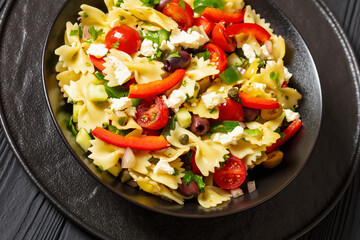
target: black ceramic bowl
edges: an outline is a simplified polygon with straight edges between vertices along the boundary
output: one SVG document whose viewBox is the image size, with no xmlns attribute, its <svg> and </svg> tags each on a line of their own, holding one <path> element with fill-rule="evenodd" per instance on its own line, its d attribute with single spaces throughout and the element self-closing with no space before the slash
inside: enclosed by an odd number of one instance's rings
<svg viewBox="0 0 360 240">
<path fill-rule="evenodd" d="M 58 86 L 55 69 L 58 58 L 54 53 L 55 49 L 63 44 L 65 25 L 66 21 L 76 22 L 80 9 L 80 5 L 85 3 L 99 8 L 106 12 L 104 0 L 72 0 L 67 2 L 53 24 L 48 36 L 43 55 L 43 80 L 45 93 L 51 113 L 60 133 L 75 157 L 74 164 L 80 163 L 85 169 L 107 187 L 119 195 L 139 205 L 158 212 L 171 215 L 185 217 L 213 217 L 226 215 L 246 210 L 267 200 L 278 193 L 294 179 L 302 169 L 309 157 L 317 139 L 321 121 L 322 103 L 320 84 L 315 64 L 309 51 L 301 36 L 292 24 L 278 8 L 268 1 L 258 0 L 245 1 L 249 4 L 270 23 L 276 34 L 282 35 L 286 42 L 287 49 L 285 64 L 293 74 L 291 81 L 291 86 L 296 88 L 303 96 L 299 109 L 304 127 L 284 146 L 285 152 L 285 158 L 280 166 L 272 170 L 266 170 L 259 167 L 252 171 L 250 177 L 256 181 L 257 190 L 252 193 L 230 201 L 211 209 L 204 209 L 194 200 L 188 201 L 182 206 L 164 200 L 133 188 L 126 184 L 122 184 L 109 174 L 99 172 L 76 143 L 74 138 L 66 128 L 64 121 L 69 119 L 69 106 L 66 105 Z"/>
</svg>

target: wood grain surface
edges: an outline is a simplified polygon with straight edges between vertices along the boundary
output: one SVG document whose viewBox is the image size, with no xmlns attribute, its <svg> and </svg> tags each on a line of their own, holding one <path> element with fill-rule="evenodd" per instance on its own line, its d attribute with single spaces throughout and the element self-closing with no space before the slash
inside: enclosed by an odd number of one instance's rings
<svg viewBox="0 0 360 240">
<path fill-rule="evenodd" d="M 82 229 L 75 225 L 58 211 L 37 189 L 27 176 L 16 160 L 6 140 L 4 141 L 3 132 L 0 128 L 0 235 L 0 239 L 83 239 L 94 239 Z M 358 170 L 352 183 L 341 200 L 325 219 L 322 220 L 317 226 L 299 239 L 360 239 L 360 170 Z M 342 25 L 347 33 L 356 52 L 358 59 L 360 59 L 360 1 L 356 0 L 324 0 Z M 0 0 L 0 10 L 1 10 L 6 0 Z M 329 52 L 329 61 L 332 56 Z"/>
</svg>

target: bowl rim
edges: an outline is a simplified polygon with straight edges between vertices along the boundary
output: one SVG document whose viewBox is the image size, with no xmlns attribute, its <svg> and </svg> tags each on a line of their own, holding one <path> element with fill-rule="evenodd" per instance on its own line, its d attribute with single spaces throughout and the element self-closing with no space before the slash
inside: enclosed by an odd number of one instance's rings
<svg viewBox="0 0 360 240">
<path fill-rule="evenodd" d="M 309 150 L 307 155 L 303 157 L 302 163 L 296 172 L 282 184 L 280 184 L 272 193 L 248 206 L 239 209 L 224 213 L 220 210 L 215 209 L 210 215 L 206 214 L 202 215 L 168 211 L 148 206 L 137 201 L 120 192 L 114 187 L 100 179 L 81 159 L 71 146 L 60 127 L 52 108 L 47 90 L 46 75 L 46 51 L 48 47 L 51 34 L 55 24 L 64 10 L 71 0 L 66 0 L 62 6 L 51 24 L 46 36 L 44 45 L 41 56 L 41 65 L 42 85 L 43 91 L 46 101 L 47 109 L 48 109 L 52 120 L 63 141 L 73 156 L 88 173 L 104 186 L 112 192 L 136 205 L 155 212 L 176 217 L 191 218 L 196 219 L 222 217 L 242 212 L 257 206 L 267 201 L 278 194 L 292 182 L 301 172 L 307 163 L 316 145 L 316 143 L 319 137 L 323 115 L 323 99 L 320 79 L 316 65 L 311 53 L 305 40 L 294 24 L 278 6 L 271 1 L 267 1 L 275 9 L 289 22 L 304 43 L 305 49 L 304 49 L 310 57 L 312 67 L 317 78 L 312 81 L 316 83 L 319 90 L 319 119 L 313 144 Z"/>
</svg>

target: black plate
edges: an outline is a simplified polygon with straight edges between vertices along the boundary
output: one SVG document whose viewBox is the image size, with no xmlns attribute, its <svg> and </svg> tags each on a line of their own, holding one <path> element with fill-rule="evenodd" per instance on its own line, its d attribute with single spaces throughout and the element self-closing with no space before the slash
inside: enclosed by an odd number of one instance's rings
<svg viewBox="0 0 360 240">
<path fill-rule="evenodd" d="M 2 122 L 8 138 L 22 166 L 43 193 L 64 213 L 74 221 L 93 234 L 105 238 L 144 239 L 183 239 L 185 229 L 186 237 L 196 239 L 212 238 L 243 239 L 282 239 L 295 237 L 312 227 L 326 215 L 340 198 L 354 173 L 358 161 L 359 125 L 359 69 L 350 46 L 341 29 L 327 9 L 321 2 L 306 0 L 278 0 L 274 1 L 292 21 L 306 41 L 318 67 L 323 93 L 323 111 L 324 115 L 318 142 L 305 168 L 291 184 L 273 198 L 247 211 L 225 217 L 206 219 L 186 219 L 167 216 L 149 211 L 132 204 L 105 188 L 93 178 L 78 164 L 74 164 L 74 158 L 59 135 L 47 109 L 41 81 L 41 51 L 51 24 L 64 1 L 27 0 L 21 1 L 12 0 L 7 3 L 1 19 L 0 89 Z"/>
<path fill-rule="evenodd" d="M 268 22 L 272 23 L 275 32 L 283 36 L 287 44 L 287 54 L 284 62 L 294 74 L 291 85 L 304 95 L 298 110 L 301 115 L 304 126 L 301 130 L 288 145 L 283 163 L 277 168 L 271 171 L 256 167 L 250 174 L 250 178 L 256 181 L 257 189 L 256 193 L 230 201 L 220 205 L 215 208 L 207 209 L 200 207 L 197 201 L 186 201 L 184 207 L 174 203 L 170 203 L 152 195 L 134 189 L 126 184 L 121 184 L 109 174 L 105 173 L 101 174 L 86 158 L 83 151 L 77 146 L 75 139 L 68 131 L 64 122 L 70 118 L 70 114 L 65 114 L 66 107 L 56 79 L 55 65 L 59 57 L 54 54 L 54 50 L 64 44 L 63 39 L 66 21 L 76 22 L 78 12 L 82 3 L 86 3 L 101 9 L 106 12 L 106 8 L 103 0 L 72 0 L 67 3 L 57 18 L 50 31 L 44 51 L 44 66 L 43 71 L 44 75 L 45 89 L 53 118 L 61 134 L 76 158 L 88 171 L 110 189 L 133 202 L 159 212 L 176 216 L 195 217 L 209 217 L 222 216 L 245 210 L 255 206 L 273 196 L 286 186 L 303 168 L 315 144 L 320 127 L 322 106 L 320 85 L 316 68 L 308 49 L 301 37 L 289 20 L 271 4 L 262 0 L 256 0 L 248 1 Z M 71 110 L 72 106 L 68 104 Z"/>
</svg>

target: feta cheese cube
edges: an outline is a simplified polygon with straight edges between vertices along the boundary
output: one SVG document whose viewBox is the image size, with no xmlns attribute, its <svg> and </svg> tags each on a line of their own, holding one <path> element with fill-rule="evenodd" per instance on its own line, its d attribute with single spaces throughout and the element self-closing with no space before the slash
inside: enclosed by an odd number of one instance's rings
<svg viewBox="0 0 360 240">
<path fill-rule="evenodd" d="M 108 52 L 108 48 L 103 44 L 98 44 L 92 43 L 88 49 L 87 52 L 87 54 L 95 56 L 97 58 L 101 58 L 105 56 Z"/>
<path fill-rule="evenodd" d="M 242 47 L 244 54 L 246 57 L 247 58 L 248 58 L 250 63 L 254 62 L 256 59 L 256 54 L 253 48 L 248 44 L 244 44 Z"/>
<path fill-rule="evenodd" d="M 170 42 L 175 46 L 181 46 L 185 48 L 185 49 L 190 48 L 198 49 L 198 48 L 206 43 L 210 40 L 204 30 L 203 27 L 198 27 L 194 26 L 194 27 L 190 29 L 186 32 L 179 29 L 174 29 L 171 34 L 170 37 Z"/>
<path fill-rule="evenodd" d="M 294 121 L 295 120 L 300 118 L 300 114 L 297 112 L 293 112 L 292 110 L 288 109 L 284 109 L 285 114 L 286 118 L 287 121 L 290 122 Z"/>
<path fill-rule="evenodd" d="M 289 80 L 292 76 L 292 75 L 286 67 L 284 67 L 285 80 L 288 81 L 289 81 Z"/>
<path fill-rule="evenodd" d="M 160 160 L 156 165 L 154 168 L 154 172 L 155 174 L 162 173 L 168 174 L 171 175 L 175 173 L 175 172 L 174 168 L 170 166 L 168 162 L 165 160 Z"/>
<path fill-rule="evenodd" d="M 137 113 L 136 108 L 131 106 L 131 107 L 126 108 L 125 111 L 126 114 L 131 117 L 136 117 L 136 111 Z"/>
<path fill-rule="evenodd" d="M 224 103 L 226 102 L 225 98 L 221 95 L 214 92 L 212 92 L 207 94 L 206 94 L 201 97 L 204 103 L 206 108 L 208 109 L 212 109 L 219 105 Z"/>
<path fill-rule="evenodd" d="M 144 41 L 142 43 L 139 53 L 143 55 L 144 56 L 149 57 L 155 55 L 157 53 L 157 49 L 158 45 L 157 44 L 152 42 L 152 41 L 148 39 L 144 39 Z"/>
<path fill-rule="evenodd" d="M 166 96 L 162 96 L 162 98 L 164 102 L 169 108 L 173 108 L 175 112 L 177 112 L 182 104 L 185 102 L 186 98 L 186 92 L 183 90 L 174 90 L 171 94 L 167 100 Z"/>
<path fill-rule="evenodd" d="M 223 145 L 236 145 L 238 141 L 241 138 L 244 131 L 244 128 L 240 126 L 237 126 L 233 131 L 226 134 L 222 133 L 216 133 L 211 136 L 211 139 L 215 142 L 221 143 Z"/>
<path fill-rule="evenodd" d="M 115 70 L 114 73 L 116 80 L 118 81 L 119 85 L 122 85 L 131 78 L 131 72 L 124 63 L 115 57 L 113 56 L 109 56 L 108 59 L 110 60 L 111 64 Z"/>
<path fill-rule="evenodd" d="M 108 100 L 111 105 L 111 107 L 110 105 L 111 110 L 117 111 L 121 111 L 126 109 L 130 107 L 132 107 L 132 102 L 130 98 L 126 97 L 121 97 L 123 98 L 109 98 Z"/>
<path fill-rule="evenodd" d="M 253 88 L 258 89 L 264 92 L 265 92 L 267 86 L 265 85 L 267 84 L 264 84 L 255 82 L 252 84 Z"/>
<path fill-rule="evenodd" d="M 174 45 L 175 44 L 173 44 L 169 41 L 163 40 L 165 41 L 162 41 L 160 48 L 161 51 L 174 51 L 176 49 Z"/>
</svg>

